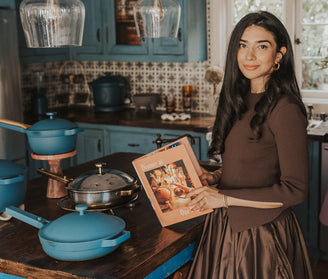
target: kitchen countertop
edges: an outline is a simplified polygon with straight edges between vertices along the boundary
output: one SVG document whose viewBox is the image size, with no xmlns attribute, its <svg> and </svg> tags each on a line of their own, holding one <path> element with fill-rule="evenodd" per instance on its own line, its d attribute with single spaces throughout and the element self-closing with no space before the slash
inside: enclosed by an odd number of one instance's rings
<svg viewBox="0 0 328 279">
<path fill-rule="evenodd" d="M 125 207 L 114 209 L 114 213 L 127 222 L 126 230 L 131 231 L 131 238 L 124 242 L 112 253 L 97 259 L 78 262 L 58 261 L 48 256 L 43 250 L 38 237 L 38 229 L 14 218 L 5 222 L 0 220 L 0 272 L 28 278 L 127 278 L 143 278 L 195 241 L 200 235 L 204 218 L 200 217 L 165 228 L 162 228 L 143 189 L 138 202 L 134 208 Z M 64 210 L 57 206 L 59 199 L 46 199 L 47 177 L 41 177 L 27 182 L 27 192 L 25 202 L 25 210 L 49 220 L 54 220 L 69 212 Z M 100 161 L 109 162 L 112 168 L 120 170 L 136 177 L 131 161 L 141 154 L 129 153 L 115 153 L 97 160 L 64 170 L 64 175 L 71 177 L 77 177 L 93 168 L 94 163 Z"/>
<path fill-rule="evenodd" d="M 169 129 L 190 131 L 204 133 L 211 131 L 215 120 L 215 116 L 204 113 L 191 113 L 191 119 L 183 121 L 181 120 L 170 121 L 161 119 L 161 114 L 166 113 L 163 111 L 150 111 L 131 108 L 115 112 L 95 112 L 92 107 L 89 109 L 73 108 L 66 110 L 56 110 L 58 118 L 63 118 L 75 122 L 94 124 L 113 125 L 148 128 Z M 315 141 L 328 142 L 328 134 L 321 135 L 319 134 L 308 134 L 308 140 Z M 24 122 L 31 125 L 40 120 L 48 117 L 38 118 L 29 113 L 25 115 Z"/>
<path fill-rule="evenodd" d="M 191 113 L 191 119 L 182 121 L 182 120 L 169 121 L 161 119 L 161 115 L 165 111 L 156 111 L 154 112 L 145 110 L 131 109 L 127 109 L 115 112 L 96 112 L 92 109 L 70 109 L 68 110 L 57 110 L 57 117 L 67 119 L 73 122 L 88 123 L 94 124 L 115 125 L 149 128 L 169 129 L 182 130 L 207 133 L 206 132 L 210 131 L 214 123 L 215 117 L 211 115 L 203 113 Z M 28 113 L 25 117 L 25 122 L 28 124 L 32 124 L 39 120 Z"/>
</svg>

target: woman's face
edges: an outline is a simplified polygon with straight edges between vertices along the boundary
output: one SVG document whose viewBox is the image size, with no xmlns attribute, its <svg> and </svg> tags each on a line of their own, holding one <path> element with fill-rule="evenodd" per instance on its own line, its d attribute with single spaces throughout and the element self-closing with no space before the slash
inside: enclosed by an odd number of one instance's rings
<svg viewBox="0 0 328 279">
<path fill-rule="evenodd" d="M 276 51 L 277 45 L 272 34 L 272 33 L 261 27 L 253 25 L 246 28 L 241 36 L 237 58 L 239 68 L 243 75 L 251 81 L 251 93 L 259 93 L 265 91 L 265 85 L 271 74 L 274 69 L 274 65 L 280 61 L 282 57 L 282 53 L 286 52 L 286 48 L 284 47 L 279 51 L 283 52 L 281 53 Z"/>
</svg>

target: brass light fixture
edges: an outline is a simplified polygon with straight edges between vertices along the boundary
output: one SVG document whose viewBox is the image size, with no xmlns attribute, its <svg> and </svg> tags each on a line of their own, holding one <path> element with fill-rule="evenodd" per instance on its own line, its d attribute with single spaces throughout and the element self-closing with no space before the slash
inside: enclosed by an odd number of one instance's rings
<svg viewBox="0 0 328 279">
<path fill-rule="evenodd" d="M 79 0 L 23 0 L 20 6 L 20 16 L 25 36 L 27 47 L 32 48 L 47 48 L 69 46 L 81 46 L 82 42 L 85 16 L 85 8 L 83 3 Z"/>
<path fill-rule="evenodd" d="M 181 8 L 178 2 L 174 0 L 138 0 L 135 4 L 133 10 L 134 14 L 134 18 L 138 35 L 140 37 L 158 38 L 163 37 L 175 37 L 177 36 L 181 13 Z"/>
</svg>

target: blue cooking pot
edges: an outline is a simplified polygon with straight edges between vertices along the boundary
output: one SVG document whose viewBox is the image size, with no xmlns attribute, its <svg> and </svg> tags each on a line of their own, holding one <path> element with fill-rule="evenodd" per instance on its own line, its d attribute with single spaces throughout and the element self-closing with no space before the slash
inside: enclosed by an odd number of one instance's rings
<svg viewBox="0 0 328 279">
<path fill-rule="evenodd" d="M 49 256 L 58 260 L 69 261 L 82 261 L 101 257 L 115 250 L 123 242 L 130 238 L 130 232 L 125 230 L 125 224 L 124 220 L 116 216 L 109 215 L 101 212 L 92 211 L 86 211 L 88 205 L 79 204 L 75 206 L 78 212 L 71 213 L 63 216 L 51 222 L 47 220 L 13 206 L 8 206 L 5 211 L 9 215 L 40 229 L 39 232 L 39 239 L 43 249 Z"/>
<path fill-rule="evenodd" d="M 93 95 L 93 99 L 95 107 L 95 111 L 118 111 L 123 109 L 125 93 L 125 88 L 127 85 L 127 81 L 124 77 L 120 76 L 114 76 L 110 73 L 106 73 L 106 75 L 95 80 L 88 84 L 92 86 Z"/>
<path fill-rule="evenodd" d="M 0 213 L 5 211 L 5 208 L 10 205 L 17 206 L 21 205 L 24 202 L 26 190 L 25 177 L 26 168 L 13 162 L 6 160 L 0 160 Z"/>
<path fill-rule="evenodd" d="M 26 133 L 28 138 L 29 145 L 34 153 L 42 155 L 52 155 L 65 153 L 73 151 L 75 149 L 77 137 L 77 133 L 84 131 L 74 123 L 64 119 L 57 119 L 53 116 L 57 113 L 52 112 L 47 114 L 50 119 L 45 119 L 38 122 L 31 126 L 30 125 L 14 121 L 4 119 L 0 119 L 0 127 L 5 128 L 19 132 Z"/>
</svg>

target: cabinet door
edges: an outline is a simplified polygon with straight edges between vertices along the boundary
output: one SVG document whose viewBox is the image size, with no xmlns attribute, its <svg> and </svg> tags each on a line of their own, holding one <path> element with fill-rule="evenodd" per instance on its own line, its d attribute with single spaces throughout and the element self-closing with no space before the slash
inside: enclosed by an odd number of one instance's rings
<svg viewBox="0 0 328 279">
<path fill-rule="evenodd" d="M 152 54 L 155 55 L 165 55 L 176 56 L 176 55 L 180 56 L 184 54 L 184 45 L 182 39 L 182 30 L 180 27 L 179 29 L 177 38 L 162 38 L 154 39 L 153 41 L 152 50 Z"/>
<path fill-rule="evenodd" d="M 134 0 L 127 1 L 117 0 L 105 0 L 107 6 L 106 10 L 110 15 L 107 17 L 107 21 L 103 27 L 105 29 L 106 37 L 105 35 L 106 47 L 106 54 L 111 55 L 118 57 L 121 55 L 128 55 L 127 58 L 130 54 L 132 56 L 128 58 L 128 61 L 132 61 L 139 55 L 148 55 L 148 40 L 139 38 L 136 32 L 136 28 L 133 15 L 133 5 L 138 1 Z"/>
<path fill-rule="evenodd" d="M 76 164 L 80 164 L 88 161 L 102 157 L 106 155 L 104 144 L 105 132 L 103 129 L 93 129 L 87 128 L 89 129 L 84 129 L 84 131 L 78 134 L 77 141 L 77 154 L 75 158 L 76 162 Z"/>
<path fill-rule="evenodd" d="M 88 55 L 91 59 L 92 55 L 97 55 L 104 54 L 104 40 L 105 36 L 103 26 L 103 18 L 104 6 L 102 0 L 83 0 L 85 7 L 86 12 L 85 13 L 85 19 L 82 47 L 72 47 L 72 54 L 75 59 L 82 60 L 85 55 Z"/>
<path fill-rule="evenodd" d="M 179 25 L 178 34 L 176 38 L 156 38 L 152 40 L 152 54 L 155 55 L 163 55 L 168 56 L 166 55 L 174 56 L 178 55 L 179 56 L 184 55 L 184 46 L 186 42 L 182 39 L 184 38 L 183 33 L 184 33 L 186 28 L 184 23 L 185 19 L 189 15 L 185 12 L 184 8 L 184 4 L 182 0 L 178 0 L 179 5 L 180 3 L 181 9 L 181 19 Z"/>
<path fill-rule="evenodd" d="M 11 0 L 0 0 L 0 8 L 9 9 L 15 9 L 15 2 Z"/>
<path fill-rule="evenodd" d="M 126 132 L 117 131 L 113 132 L 110 132 L 111 153 L 120 152 L 128 152 L 141 153 L 145 154 L 150 152 L 156 149 L 156 144 L 152 142 L 157 138 L 157 135 L 152 133 L 144 133 Z"/>
</svg>

